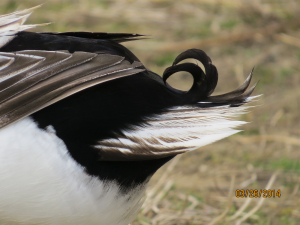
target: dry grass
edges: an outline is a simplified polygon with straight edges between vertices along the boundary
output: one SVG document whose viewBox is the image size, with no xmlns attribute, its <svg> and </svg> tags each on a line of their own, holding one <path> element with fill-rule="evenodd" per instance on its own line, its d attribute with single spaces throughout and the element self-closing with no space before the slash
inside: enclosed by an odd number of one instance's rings
<svg viewBox="0 0 300 225">
<path fill-rule="evenodd" d="M 254 80 L 261 80 L 254 94 L 264 94 L 250 114 L 244 115 L 241 119 L 252 122 L 243 127 L 245 131 L 221 141 L 185 155 L 169 163 L 157 173 L 151 181 L 146 203 L 133 225 L 156 224 L 170 225 L 185 224 L 300 224 L 300 194 L 299 190 L 300 180 L 300 91 L 299 87 L 300 81 L 300 34 L 299 30 L 300 16 L 300 3 L 296 0 L 252 0 L 184 0 L 180 1 L 166 0 L 132 0 L 104 1 L 80 0 L 74 1 L 50 0 L 32 16 L 29 22 L 35 23 L 56 22 L 49 26 L 38 28 L 42 31 L 85 31 L 130 32 L 151 35 L 152 39 L 128 43 L 124 44 L 137 55 L 147 67 L 160 74 L 170 65 L 177 54 L 188 48 L 200 48 L 206 51 L 219 71 L 219 85 L 215 93 L 225 92 L 237 87 L 255 65 Z M 235 189 L 270 189 L 281 190 L 281 198 L 236 198 Z M 17 1 L 1 0 L 0 14 L 33 6 L 43 2 L 37 0 Z M 188 89 L 186 74 L 182 74 L 172 81 L 174 85 Z"/>
</svg>

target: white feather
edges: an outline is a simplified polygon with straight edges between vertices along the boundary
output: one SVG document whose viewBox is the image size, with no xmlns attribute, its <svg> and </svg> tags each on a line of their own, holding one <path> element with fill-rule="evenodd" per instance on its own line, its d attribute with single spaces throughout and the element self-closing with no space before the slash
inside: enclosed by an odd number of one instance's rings
<svg viewBox="0 0 300 225">
<path fill-rule="evenodd" d="M 119 185 L 113 182 L 109 182 L 105 184 L 97 178 L 87 175 L 82 167 L 73 160 L 69 154 L 63 142 L 55 135 L 55 131 L 53 127 L 48 127 L 47 131 L 39 129 L 33 121 L 28 117 L 0 130 L 0 224 L 25 224 L 72 225 L 81 225 L 85 224 L 94 225 L 127 225 L 132 221 L 138 212 L 143 202 L 144 191 L 146 187 L 142 185 L 126 195 L 120 194 Z"/>
<path fill-rule="evenodd" d="M 227 106 L 222 106 L 206 108 L 201 108 L 194 106 L 180 106 L 171 108 L 166 112 L 158 115 L 152 118 L 147 118 L 146 124 L 139 126 L 132 126 L 130 130 L 123 130 L 121 137 L 116 134 L 116 137 L 99 141 L 95 148 L 109 151 L 110 150 L 122 152 L 122 153 L 128 155 L 133 154 L 154 155 L 168 155 L 181 153 L 198 148 L 229 136 L 238 132 L 235 128 L 246 123 L 243 121 L 234 121 L 232 118 L 244 113 L 248 107 L 244 106 L 236 107 Z"/>
<path fill-rule="evenodd" d="M 2 47 L 9 42 L 14 38 L 16 33 L 42 25 L 47 25 L 45 24 L 41 24 L 23 25 L 27 19 L 35 9 L 40 7 L 41 6 L 37 6 L 32 8 L 14 12 L 9 14 L 3 15 L 0 16 L 0 48 Z"/>
</svg>

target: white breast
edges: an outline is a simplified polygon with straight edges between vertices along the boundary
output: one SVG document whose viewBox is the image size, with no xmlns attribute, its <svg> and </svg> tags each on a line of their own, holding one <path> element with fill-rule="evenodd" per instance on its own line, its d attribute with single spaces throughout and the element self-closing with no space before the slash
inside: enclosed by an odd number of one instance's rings
<svg viewBox="0 0 300 225">
<path fill-rule="evenodd" d="M 97 178 L 87 175 L 82 167 L 75 162 L 68 153 L 66 147 L 62 141 L 55 135 L 55 131 L 51 127 L 46 131 L 39 129 L 33 120 L 28 117 L 18 122 L 0 130 L 0 224 L 47 224 L 64 225 L 68 224 L 77 225 L 88 225 L 92 224 L 107 225 L 126 225 L 131 222 L 138 212 L 143 202 L 143 198 L 146 185 L 142 185 L 138 188 L 124 196 L 119 191 L 118 185 L 114 182 L 109 182 L 105 184 Z"/>
</svg>

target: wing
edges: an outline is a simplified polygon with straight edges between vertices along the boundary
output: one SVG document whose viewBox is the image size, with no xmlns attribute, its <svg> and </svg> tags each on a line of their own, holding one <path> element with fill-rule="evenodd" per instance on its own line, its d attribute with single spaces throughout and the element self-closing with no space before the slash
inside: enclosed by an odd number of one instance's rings
<svg viewBox="0 0 300 225">
<path fill-rule="evenodd" d="M 62 51 L 42 51 L 29 50 L 25 51 L 20 51 L 13 53 L 0 52 L 0 128 L 4 127 L 58 101 L 87 88 L 111 80 L 138 73 L 144 70 L 136 68 L 143 65 L 139 62 L 133 62 L 132 64 L 120 56 L 105 54 L 99 54 L 83 52 L 74 52 L 73 54 Z"/>
</svg>

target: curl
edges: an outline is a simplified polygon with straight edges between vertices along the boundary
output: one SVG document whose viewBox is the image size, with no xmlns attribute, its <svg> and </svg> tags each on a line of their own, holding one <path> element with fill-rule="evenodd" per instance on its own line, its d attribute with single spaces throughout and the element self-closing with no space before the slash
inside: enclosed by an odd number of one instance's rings
<svg viewBox="0 0 300 225">
<path fill-rule="evenodd" d="M 225 94 L 214 96 L 210 96 L 213 92 L 217 84 L 218 80 L 218 73 L 216 67 L 212 63 L 211 59 L 204 51 L 197 49 L 190 49 L 178 55 L 174 61 L 172 66 L 168 67 L 164 72 L 163 76 L 163 80 L 166 86 L 170 89 L 176 93 L 180 94 L 185 99 L 186 103 L 199 102 L 209 102 L 213 104 L 227 104 L 233 106 L 245 103 L 247 99 L 255 89 L 256 84 L 248 90 L 247 90 L 251 81 L 253 73 L 254 67 L 251 72 L 245 81 L 240 87 L 233 91 L 229 92 Z M 184 71 L 188 72 L 192 75 L 194 80 L 191 88 L 187 92 L 178 90 L 173 88 L 166 83 L 166 80 L 173 74 L 180 71 Z M 184 63 L 178 64 L 182 61 L 189 58 L 198 60 L 202 63 L 205 69 L 205 73 L 198 65 L 191 63 Z"/>
<path fill-rule="evenodd" d="M 207 97 L 212 94 L 217 84 L 218 78 L 218 73 L 216 67 L 212 64 L 211 60 L 204 51 L 196 49 L 190 49 L 177 56 L 173 63 L 173 65 L 165 70 L 163 76 L 163 80 L 166 85 L 166 80 L 173 74 L 177 72 L 184 71 L 188 72 L 192 75 L 194 80 L 191 89 L 187 92 L 180 91 L 169 86 L 167 86 L 177 93 L 185 94 L 186 98 L 190 100 L 198 101 Z M 189 58 L 195 59 L 199 61 L 203 64 L 205 69 L 205 74 L 203 71 L 198 65 L 191 63 L 187 63 L 177 64 L 182 61 Z"/>
</svg>

